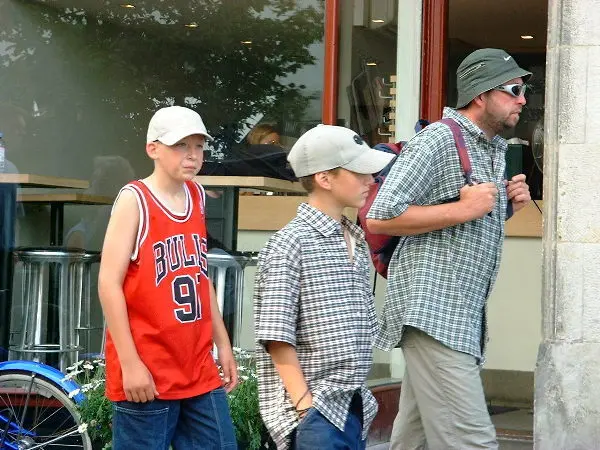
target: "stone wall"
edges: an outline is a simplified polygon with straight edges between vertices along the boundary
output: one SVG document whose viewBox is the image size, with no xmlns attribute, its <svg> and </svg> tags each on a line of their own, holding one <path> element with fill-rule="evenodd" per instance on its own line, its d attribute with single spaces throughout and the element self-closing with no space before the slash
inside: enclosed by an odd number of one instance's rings
<svg viewBox="0 0 600 450">
<path fill-rule="evenodd" d="M 535 392 L 535 448 L 540 450 L 563 449 L 600 449 L 600 165 L 600 0 L 549 0 L 545 126 L 544 202 L 545 206 L 543 259 L 544 269 L 542 298 L 543 310 L 543 339 L 538 356 Z"/>
</svg>

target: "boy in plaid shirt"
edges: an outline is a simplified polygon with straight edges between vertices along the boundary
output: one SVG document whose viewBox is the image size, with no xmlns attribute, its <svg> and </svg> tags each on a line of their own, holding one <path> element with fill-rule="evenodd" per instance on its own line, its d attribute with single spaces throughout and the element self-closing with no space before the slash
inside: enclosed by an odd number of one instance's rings
<svg viewBox="0 0 600 450">
<path fill-rule="evenodd" d="M 377 411 L 377 403 L 365 384 L 372 362 L 372 343 L 378 327 L 370 284 L 370 259 L 362 230 L 342 214 L 344 207 L 357 208 L 363 206 L 373 179 L 371 174 L 381 171 L 394 156 L 372 149 L 352 130 L 336 126 L 320 125 L 305 133 L 294 145 L 288 157 L 290 164 L 308 193 L 308 202 L 299 206 L 297 216 L 282 229 L 273 235 L 259 256 L 254 299 L 260 410 L 265 424 L 279 449 L 365 449 L 368 429 Z"/>
</svg>

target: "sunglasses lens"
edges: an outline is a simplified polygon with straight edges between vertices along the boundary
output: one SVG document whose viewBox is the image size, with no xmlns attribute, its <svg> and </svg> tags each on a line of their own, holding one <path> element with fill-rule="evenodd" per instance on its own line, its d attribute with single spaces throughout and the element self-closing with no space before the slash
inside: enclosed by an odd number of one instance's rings
<svg viewBox="0 0 600 450">
<path fill-rule="evenodd" d="M 525 94 L 526 86 L 525 84 L 515 84 L 509 87 L 512 93 L 516 98 Z"/>
</svg>

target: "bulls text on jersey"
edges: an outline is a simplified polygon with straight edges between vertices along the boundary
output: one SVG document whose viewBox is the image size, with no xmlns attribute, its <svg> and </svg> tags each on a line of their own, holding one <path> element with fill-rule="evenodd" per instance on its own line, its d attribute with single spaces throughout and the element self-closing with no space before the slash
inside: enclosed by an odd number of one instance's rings
<svg viewBox="0 0 600 450">
<path fill-rule="evenodd" d="M 168 274 L 172 273 L 174 277 L 171 282 L 173 301 L 179 306 L 174 310 L 175 316 L 182 323 L 191 322 L 202 319 L 201 303 L 197 287 L 200 283 L 202 277 L 208 278 L 207 249 L 207 239 L 198 234 L 194 233 L 187 235 L 181 234 L 172 236 L 162 241 L 154 242 L 153 247 L 155 266 L 155 282 L 157 287 L 166 279 Z M 199 271 L 182 270 L 198 266 Z M 191 244 L 185 241 L 191 239 Z M 189 254 L 188 249 L 194 249 Z"/>
</svg>

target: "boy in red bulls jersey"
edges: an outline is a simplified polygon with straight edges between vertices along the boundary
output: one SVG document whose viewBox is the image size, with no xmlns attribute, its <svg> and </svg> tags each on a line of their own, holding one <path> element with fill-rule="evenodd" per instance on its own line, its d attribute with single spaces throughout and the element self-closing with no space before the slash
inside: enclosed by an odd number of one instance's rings
<svg viewBox="0 0 600 450">
<path fill-rule="evenodd" d="M 237 370 L 228 336 L 217 305 L 215 293 L 207 271 L 207 237 L 204 213 L 204 190 L 193 178 L 202 166 L 205 140 L 210 138 L 200 116 L 192 110 L 177 106 L 157 110 L 150 121 L 147 136 L 146 153 L 154 161 L 154 170 L 149 177 L 127 184 L 118 194 L 106 232 L 99 275 L 99 295 L 108 328 L 106 346 L 106 395 L 113 403 L 113 449 L 176 449 L 233 449 L 237 447 L 226 395 L 237 383 Z M 214 341 L 223 370 L 222 380 L 212 355 Z"/>
</svg>

